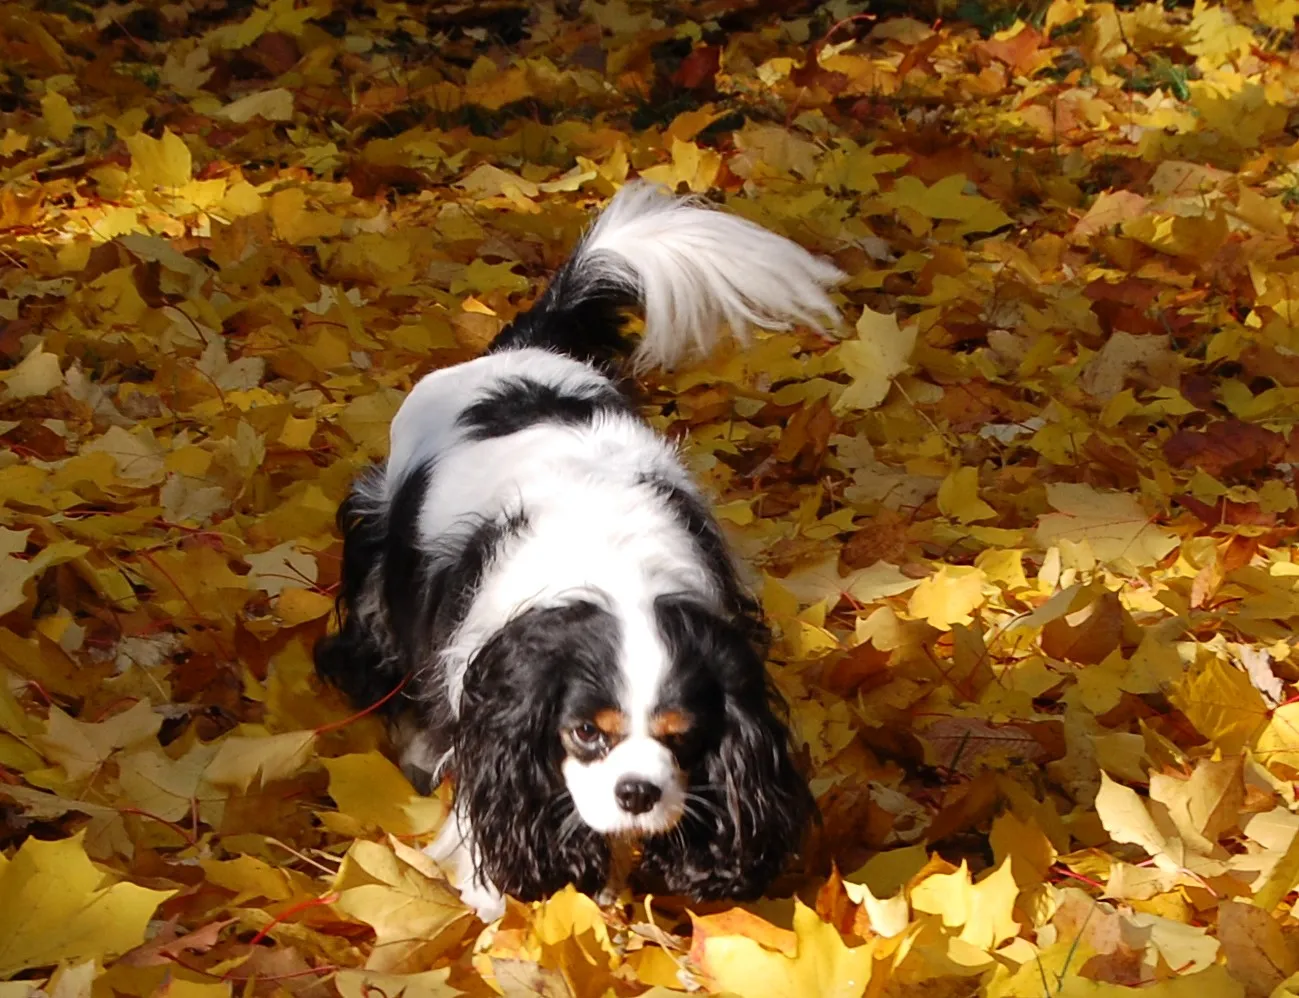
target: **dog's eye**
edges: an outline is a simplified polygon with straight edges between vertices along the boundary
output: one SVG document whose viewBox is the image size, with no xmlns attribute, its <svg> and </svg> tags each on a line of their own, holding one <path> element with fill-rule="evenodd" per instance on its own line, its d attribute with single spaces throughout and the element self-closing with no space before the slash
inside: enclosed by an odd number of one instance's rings
<svg viewBox="0 0 1299 998">
<path fill-rule="evenodd" d="M 604 740 L 605 734 L 594 722 L 586 721 L 578 724 L 572 730 L 572 737 L 577 744 L 585 748 L 593 748 L 599 746 Z"/>
</svg>

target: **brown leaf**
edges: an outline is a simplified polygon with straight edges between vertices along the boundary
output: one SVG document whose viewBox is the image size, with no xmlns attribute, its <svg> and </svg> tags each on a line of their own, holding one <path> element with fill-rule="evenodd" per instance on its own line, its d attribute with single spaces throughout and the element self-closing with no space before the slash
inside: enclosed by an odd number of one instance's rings
<svg viewBox="0 0 1299 998">
<path fill-rule="evenodd" d="M 1049 621 L 1042 627 L 1040 641 L 1042 650 L 1053 657 L 1084 664 L 1098 664 L 1118 648 L 1124 626 L 1124 611 L 1117 593 L 1106 591 L 1068 614 Z"/>
<path fill-rule="evenodd" d="M 1180 430 L 1165 442 L 1163 449 L 1168 461 L 1178 467 L 1195 467 L 1217 478 L 1237 478 L 1251 475 L 1274 464 L 1280 458 L 1285 446 L 1284 437 L 1259 425 L 1228 419 L 1211 423 L 1203 430 Z"/>
<path fill-rule="evenodd" d="M 1231 976 L 1245 985 L 1248 998 L 1265 998 L 1285 979 L 1299 969 L 1299 961 L 1277 922 L 1263 908 L 1229 899 L 1219 905 L 1218 936 Z"/>
<path fill-rule="evenodd" d="M 223 929 L 237 922 L 232 918 L 212 922 L 188 933 L 180 934 L 174 921 L 167 923 L 151 941 L 128 952 L 121 957 L 119 962 L 124 965 L 141 967 L 170 965 L 177 962 L 180 955 L 186 953 L 205 953 L 217 944 L 219 936 Z"/>
</svg>

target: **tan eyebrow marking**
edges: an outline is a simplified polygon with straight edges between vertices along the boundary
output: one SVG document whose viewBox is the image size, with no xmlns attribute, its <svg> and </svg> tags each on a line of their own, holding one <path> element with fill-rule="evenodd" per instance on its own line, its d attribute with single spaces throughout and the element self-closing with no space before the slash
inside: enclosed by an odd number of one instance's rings
<svg viewBox="0 0 1299 998">
<path fill-rule="evenodd" d="M 658 738 L 684 734 L 692 728 L 692 720 L 690 716 L 682 712 L 673 710 L 667 710 L 654 715 L 650 723 L 650 731 L 653 737 Z"/>
<path fill-rule="evenodd" d="M 609 708 L 598 711 L 593 719 L 593 723 L 612 740 L 619 739 L 625 735 L 628 727 L 626 716 L 621 711 Z"/>
</svg>

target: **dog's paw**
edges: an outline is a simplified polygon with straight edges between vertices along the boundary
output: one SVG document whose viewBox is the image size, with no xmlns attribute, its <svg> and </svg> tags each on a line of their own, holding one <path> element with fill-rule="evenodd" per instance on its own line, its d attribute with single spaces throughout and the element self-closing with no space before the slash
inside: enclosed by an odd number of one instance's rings
<svg viewBox="0 0 1299 998">
<path fill-rule="evenodd" d="M 475 880 L 459 888 L 460 897 L 464 904 L 475 911 L 479 919 L 485 923 L 491 923 L 503 916 L 505 912 L 505 897 L 493 887 L 483 885 L 480 881 Z"/>
</svg>

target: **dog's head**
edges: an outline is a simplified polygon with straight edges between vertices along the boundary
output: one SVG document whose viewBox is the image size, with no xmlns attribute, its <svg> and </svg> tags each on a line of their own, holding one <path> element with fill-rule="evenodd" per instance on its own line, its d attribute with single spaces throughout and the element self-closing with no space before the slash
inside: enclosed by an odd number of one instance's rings
<svg viewBox="0 0 1299 998">
<path fill-rule="evenodd" d="M 465 676 L 455 750 L 457 795 L 476 832 L 484 874 L 503 889 L 525 899 L 540 897 L 571 881 L 590 893 L 605 885 L 611 836 L 638 840 L 671 889 L 696 896 L 749 896 L 760 892 L 798 842 L 811 810 L 810 796 L 789 757 L 788 736 L 763 668 L 760 626 L 731 620 L 692 598 L 659 597 L 639 613 L 600 598 L 525 610 L 514 617 L 475 653 Z"/>
</svg>

